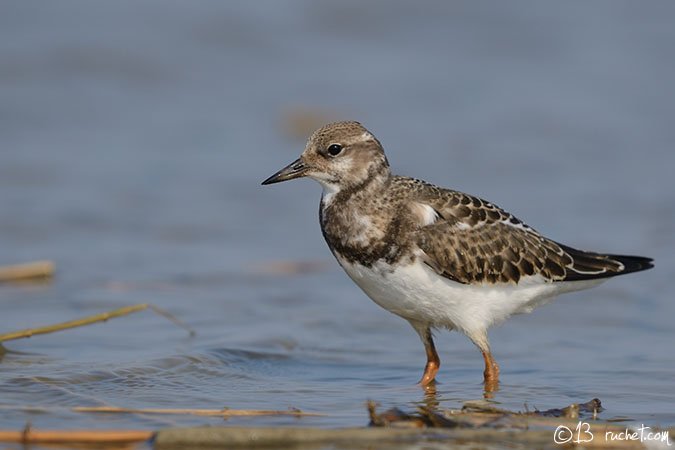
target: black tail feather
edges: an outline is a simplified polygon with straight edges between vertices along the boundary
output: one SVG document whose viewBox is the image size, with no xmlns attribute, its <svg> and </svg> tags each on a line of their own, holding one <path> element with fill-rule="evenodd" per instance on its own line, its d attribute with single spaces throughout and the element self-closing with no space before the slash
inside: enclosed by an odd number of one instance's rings
<svg viewBox="0 0 675 450">
<path fill-rule="evenodd" d="M 579 250 L 559 244 L 562 249 L 572 257 L 573 261 L 573 266 L 568 268 L 564 281 L 575 281 L 605 278 L 646 270 L 654 267 L 652 258 L 636 256 L 609 254 L 602 254 L 591 252 L 587 252 Z"/>
<path fill-rule="evenodd" d="M 620 262 L 624 265 L 624 270 L 620 273 L 622 274 L 640 271 L 649 269 L 654 267 L 653 260 L 652 258 L 639 256 L 615 255 L 607 255 L 612 259 L 616 260 Z"/>
</svg>

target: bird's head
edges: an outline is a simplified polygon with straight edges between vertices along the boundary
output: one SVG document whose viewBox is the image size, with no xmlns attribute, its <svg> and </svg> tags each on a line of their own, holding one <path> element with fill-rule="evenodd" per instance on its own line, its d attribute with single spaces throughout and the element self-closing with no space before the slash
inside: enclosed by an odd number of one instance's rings
<svg viewBox="0 0 675 450">
<path fill-rule="evenodd" d="M 302 177 L 309 177 L 319 182 L 326 192 L 337 192 L 346 188 L 355 188 L 365 184 L 374 177 L 389 175 L 389 165 L 380 142 L 364 127 L 360 123 L 353 121 L 331 123 L 322 127 L 311 135 L 303 152 L 299 158 L 261 183 L 265 185 Z"/>
</svg>

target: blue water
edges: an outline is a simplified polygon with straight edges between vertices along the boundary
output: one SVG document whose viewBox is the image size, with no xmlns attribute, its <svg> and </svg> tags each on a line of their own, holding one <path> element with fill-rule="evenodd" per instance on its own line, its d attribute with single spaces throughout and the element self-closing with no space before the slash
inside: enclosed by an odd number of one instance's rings
<svg viewBox="0 0 675 450">
<path fill-rule="evenodd" d="M 494 354 L 502 367 L 502 385 L 494 400 L 511 409 L 559 407 L 598 396 L 606 409 L 601 416 L 654 425 L 675 425 L 674 341 L 672 280 L 675 276 L 675 89 L 675 4 L 634 2 L 366 2 L 119 2 L 4 2 L 0 23 L 0 265 L 51 258 L 59 271 L 51 284 L 0 285 L 0 332 L 39 326 L 147 301 L 174 313 L 197 331 L 195 338 L 148 311 L 80 329 L 6 343 L 9 352 L 0 361 L 0 429 L 19 429 L 29 422 L 36 428 L 150 428 L 223 423 L 222 419 L 190 416 L 99 415 L 70 412 L 72 406 L 300 409 L 325 415 L 311 418 L 263 417 L 228 420 L 230 424 L 337 426 L 366 425 L 366 399 L 411 410 L 426 397 L 416 385 L 425 361 L 422 344 L 407 323 L 375 306 L 338 268 L 322 240 L 317 219 L 319 187 L 308 180 L 263 188 L 258 183 L 301 153 L 310 126 L 292 125 L 300 119 L 318 124 L 322 117 L 360 120 L 383 142 L 395 171 L 488 198 L 554 239 L 580 248 L 655 257 L 656 269 L 613 280 L 596 289 L 568 295 L 528 316 L 518 316 L 491 332 Z M 450 409 L 482 396 L 482 357 L 463 335 L 440 333 L 436 341 L 442 362 L 436 399 Z M 277 263 L 302 263 L 302 273 L 284 273 Z M 30 406 L 46 407 L 41 413 L 21 409 Z"/>
</svg>

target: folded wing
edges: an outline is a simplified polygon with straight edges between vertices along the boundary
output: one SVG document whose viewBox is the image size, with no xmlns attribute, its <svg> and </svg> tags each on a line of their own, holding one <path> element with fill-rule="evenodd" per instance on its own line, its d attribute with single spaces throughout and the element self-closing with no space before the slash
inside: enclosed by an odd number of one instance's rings
<svg viewBox="0 0 675 450">
<path fill-rule="evenodd" d="M 460 192 L 443 189 L 414 180 L 419 185 L 411 201 L 413 211 L 424 211 L 420 214 L 420 227 L 416 234 L 416 244 L 422 252 L 422 260 L 441 275 L 461 283 L 517 283 L 537 275 L 537 280 L 550 282 L 575 281 L 609 277 L 654 267 L 650 258 L 604 254 L 580 251 L 548 239 L 513 216 L 489 202 Z"/>
</svg>

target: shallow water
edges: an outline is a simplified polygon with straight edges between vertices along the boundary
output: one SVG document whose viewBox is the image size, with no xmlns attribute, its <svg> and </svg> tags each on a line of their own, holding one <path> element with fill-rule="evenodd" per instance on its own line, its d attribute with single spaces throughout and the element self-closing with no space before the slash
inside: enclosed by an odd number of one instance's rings
<svg viewBox="0 0 675 450">
<path fill-rule="evenodd" d="M 436 401 L 450 409 L 482 396 L 482 357 L 462 335 L 439 332 L 437 344 L 442 361 L 437 396 L 431 399 L 415 386 L 425 361 L 422 346 L 409 324 L 375 306 L 341 273 L 322 240 L 317 221 L 319 187 L 307 181 L 262 188 L 259 182 L 297 156 L 303 145 L 286 123 L 298 108 L 362 121 L 383 141 L 395 171 L 479 195 L 501 205 L 551 237 L 577 247 L 656 257 L 656 270 L 613 280 L 593 290 L 573 294 L 491 331 L 492 349 L 502 368 L 502 386 L 493 399 L 508 409 L 551 408 L 600 397 L 606 410 L 601 416 L 657 425 L 675 425 L 672 279 L 675 274 L 675 191 L 671 175 L 675 165 L 674 4 L 493 3 L 489 9 L 472 2 L 427 5 L 424 9 L 392 2 L 184 3 L 118 1 L 95 5 L 85 1 L 34 6 L 21 2 L 6 3 L 0 22 L 0 265 L 45 258 L 54 259 L 59 271 L 51 284 L 0 285 L 0 330 L 7 331 L 61 321 L 147 301 L 174 313 L 198 332 L 193 338 L 158 315 L 146 312 L 83 328 L 5 344 L 11 352 L 0 359 L 0 428 L 21 428 L 28 420 L 37 428 L 144 428 L 222 423 L 222 419 L 189 416 L 101 415 L 71 413 L 68 407 L 107 405 L 126 407 L 284 409 L 292 407 L 325 415 L 305 418 L 269 417 L 230 419 L 227 424 L 355 426 L 367 424 L 365 400 L 411 409 L 420 402 Z M 274 263 L 302 263 L 298 274 Z M 23 411 L 26 406 L 45 406 L 49 412 Z"/>
</svg>

